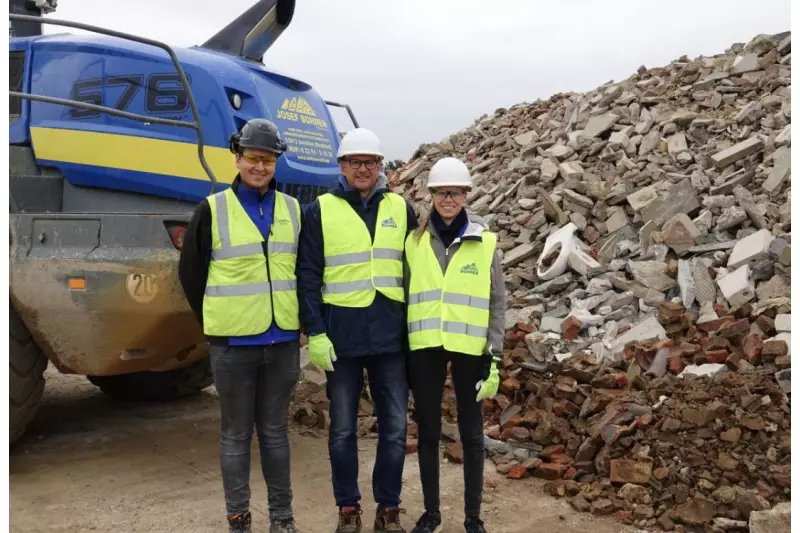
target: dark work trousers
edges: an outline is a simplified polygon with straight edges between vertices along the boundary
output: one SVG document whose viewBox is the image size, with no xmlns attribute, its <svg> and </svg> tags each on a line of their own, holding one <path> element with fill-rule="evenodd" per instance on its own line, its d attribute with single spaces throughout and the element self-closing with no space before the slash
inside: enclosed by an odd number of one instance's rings
<svg viewBox="0 0 800 533">
<path fill-rule="evenodd" d="M 482 377 L 482 358 L 466 354 L 437 350 L 419 350 L 410 352 L 408 360 L 409 380 L 414 401 L 416 421 L 418 425 L 418 455 L 425 510 L 439 512 L 440 498 L 439 490 L 440 438 L 442 427 L 442 396 L 447 373 L 447 363 L 451 363 L 452 380 L 456 395 L 459 433 L 462 444 L 464 461 L 465 513 L 466 517 L 479 517 L 482 495 L 484 459 L 483 426 L 483 402 L 476 402 L 476 384 Z"/>
<path fill-rule="evenodd" d="M 288 409 L 293 390 L 299 378 L 299 343 L 295 341 L 266 346 L 211 346 L 211 365 L 221 409 L 221 467 L 227 512 L 229 516 L 249 510 L 251 493 L 250 488 L 251 445 L 254 425 L 257 430 L 262 471 L 267 485 L 270 519 L 292 518 L 292 495 L 290 473 L 290 449 L 288 435 Z"/>
<path fill-rule="evenodd" d="M 378 444 L 372 476 L 373 495 L 379 508 L 399 507 L 405 456 L 407 429 L 408 391 L 405 354 L 398 353 L 356 357 L 336 360 L 333 372 L 327 372 L 327 393 L 330 403 L 329 449 L 334 497 L 338 507 L 359 505 L 361 496 L 358 484 L 358 454 L 357 439 L 359 400 L 364 384 L 364 368 L 367 372 L 371 397 L 375 404 L 378 428 Z"/>
</svg>

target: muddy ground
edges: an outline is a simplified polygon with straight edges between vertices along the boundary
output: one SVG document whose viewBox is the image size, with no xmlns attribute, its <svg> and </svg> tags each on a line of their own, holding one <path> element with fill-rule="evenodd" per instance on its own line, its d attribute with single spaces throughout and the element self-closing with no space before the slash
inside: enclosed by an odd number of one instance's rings
<svg viewBox="0 0 800 533">
<path fill-rule="evenodd" d="M 61 375 L 49 368 L 44 402 L 30 431 L 10 452 L 10 528 L 16 533 L 37 532 L 224 532 L 224 503 L 218 464 L 218 407 L 213 387 L 192 398 L 166 404 L 129 404 L 112 402 L 82 377 Z M 625 530 L 619 523 L 574 512 L 567 503 L 544 495 L 541 480 L 509 481 L 498 475 L 487 461 L 484 517 L 489 533 L 586 533 L 618 533 Z M 302 435 L 295 427 L 291 433 L 295 513 L 300 533 L 333 533 L 337 513 L 332 498 L 326 440 Z M 446 522 L 444 533 L 462 532 L 462 471 L 459 465 L 441 463 L 442 509 Z M 413 455 L 407 457 L 403 497 L 404 523 L 409 531 L 422 509 L 417 459 Z M 361 487 L 364 498 L 364 533 L 372 531 L 373 510 L 370 477 L 376 441 L 361 441 Z M 266 533 L 266 492 L 254 448 L 252 476 L 254 532 Z"/>
</svg>

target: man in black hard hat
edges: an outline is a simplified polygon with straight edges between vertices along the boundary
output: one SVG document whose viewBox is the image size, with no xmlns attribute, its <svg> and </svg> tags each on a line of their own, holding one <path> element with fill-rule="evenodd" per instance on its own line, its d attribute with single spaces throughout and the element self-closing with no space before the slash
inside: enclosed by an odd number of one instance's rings
<svg viewBox="0 0 800 533">
<path fill-rule="evenodd" d="M 211 364 L 221 409 L 221 467 L 230 533 L 250 533 L 250 453 L 253 425 L 257 428 L 263 474 L 267 484 L 271 533 L 295 533 L 290 478 L 290 453 L 287 428 L 288 408 L 291 396 L 299 377 L 299 320 L 295 272 L 296 254 L 302 212 L 297 200 L 276 190 L 274 176 L 277 160 L 287 150 L 274 123 L 263 119 L 253 119 L 231 138 L 230 145 L 239 171 L 230 188 L 208 197 L 197 206 L 186 233 L 179 265 L 179 277 L 189 303 L 202 327 L 211 347 Z"/>
</svg>

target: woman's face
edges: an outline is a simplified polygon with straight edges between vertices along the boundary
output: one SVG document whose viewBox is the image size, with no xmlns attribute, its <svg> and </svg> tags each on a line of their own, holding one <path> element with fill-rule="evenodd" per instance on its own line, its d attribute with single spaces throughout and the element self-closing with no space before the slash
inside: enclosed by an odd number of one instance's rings
<svg viewBox="0 0 800 533">
<path fill-rule="evenodd" d="M 454 219 L 462 209 L 466 199 L 467 193 L 467 189 L 463 187 L 453 186 L 445 186 L 432 190 L 432 194 L 435 208 L 443 220 L 448 221 Z"/>
</svg>

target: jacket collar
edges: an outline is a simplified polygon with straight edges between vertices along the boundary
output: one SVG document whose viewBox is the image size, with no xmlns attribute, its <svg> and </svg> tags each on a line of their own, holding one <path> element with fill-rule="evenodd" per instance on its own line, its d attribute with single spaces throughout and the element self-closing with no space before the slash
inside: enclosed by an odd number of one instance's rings
<svg viewBox="0 0 800 533">
<path fill-rule="evenodd" d="M 454 242 L 469 241 L 482 241 L 482 235 L 484 231 L 488 230 L 488 225 L 482 217 L 469 213 L 468 214 L 468 218 L 469 220 L 460 237 L 456 238 Z M 434 237 L 440 240 L 432 224 L 429 223 L 426 228 L 427 233 L 428 232 Z"/>
<path fill-rule="evenodd" d="M 340 175 L 336 183 L 330 191 L 333 195 L 340 197 L 351 203 L 360 202 L 364 204 L 370 203 L 376 196 L 390 191 L 388 187 L 388 180 L 382 171 L 378 177 L 377 181 L 366 200 L 362 199 L 360 193 L 350 188 L 344 175 Z"/>
<path fill-rule="evenodd" d="M 254 192 L 252 193 L 257 195 L 256 191 L 253 191 L 242 183 L 241 176 L 238 172 L 231 185 L 231 189 L 238 197 L 241 189 Z M 268 189 L 264 196 L 266 196 L 273 192 L 277 190 L 277 183 L 275 178 L 273 177 L 269 184 Z"/>
</svg>

